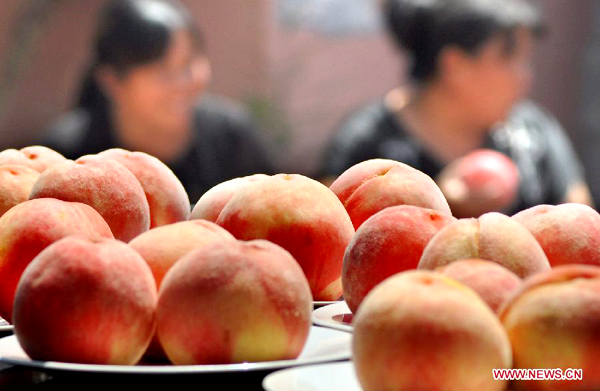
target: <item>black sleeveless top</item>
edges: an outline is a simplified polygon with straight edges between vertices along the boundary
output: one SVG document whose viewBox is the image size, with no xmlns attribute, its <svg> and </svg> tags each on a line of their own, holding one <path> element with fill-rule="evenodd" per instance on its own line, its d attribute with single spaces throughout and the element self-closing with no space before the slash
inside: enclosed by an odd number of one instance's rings
<svg viewBox="0 0 600 391">
<path fill-rule="evenodd" d="M 174 161 L 165 162 L 180 180 L 187 192 L 192 204 L 196 202 L 203 193 L 221 182 L 237 177 L 259 173 L 272 174 L 274 170 L 268 152 L 262 139 L 253 125 L 249 115 L 236 104 L 224 98 L 212 96 L 204 96 L 196 108 L 194 120 L 194 134 L 187 152 Z M 70 159 L 76 159 L 83 155 L 97 153 L 110 148 L 121 147 L 113 133 L 109 119 L 82 109 L 76 109 L 60 118 L 50 127 L 42 144 L 54 149 Z"/>
<path fill-rule="evenodd" d="M 490 131 L 482 147 L 497 150 L 509 156 L 516 164 L 521 175 L 521 182 L 517 202 L 505 213 L 510 214 L 540 204 L 557 204 L 563 202 L 568 187 L 575 182 L 583 180 L 582 167 L 569 140 L 558 122 L 547 112 L 531 102 L 523 102 L 514 108 L 507 121 Z M 379 158 L 393 159 L 410 165 L 424 172 L 435 179 L 444 167 L 424 147 L 419 140 L 406 131 L 396 115 L 387 106 L 382 99 L 363 107 L 349 117 L 334 136 L 326 152 L 321 169 L 321 176 L 337 176 L 354 164 L 370 159 Z"/>
</svg>

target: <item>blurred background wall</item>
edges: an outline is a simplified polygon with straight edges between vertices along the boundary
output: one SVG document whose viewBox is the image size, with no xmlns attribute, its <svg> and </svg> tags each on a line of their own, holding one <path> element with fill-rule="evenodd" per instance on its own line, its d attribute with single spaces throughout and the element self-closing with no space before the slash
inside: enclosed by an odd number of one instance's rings
<svg viewBox="0 0 600 391">
<path fill-rule="evenodd" d="M 181 0 L 197 18 L 206 36 L 214 71 L 210 91 L 240 100 L 252 110 L 264 131 L 275 146 L 282 171 L 314 174 L 324 148 L 336 126 L 350 111 L 366 101 L 379 97 L 402 81 L 404 61 L 397 56 L 381 29 L 375 0 Z M 36 143 L 48 122 L 70 107 L 89 59 L 89 45 L 99 9 L 106 0 L 1 0 L 0 5 L 0 149 Z M 600 140 L 596 127 L 600 127 L 600 118 L 591 115 L 599 112 L 600 84 L 590 81 L 600 81 L 600 30 L 596 27 L 600 21 L 600 2 L 592 0 L 563 1 L 559 0 L 534 0 L 542 9 L 551 32 L 537 48 L 535 64 L 536 79 L 532 96 L 556 115 L 576 143 L 580 155 L 585 158 L 588 173 L 596 195 L 600 197 L 600 178 L 596 181 L 594 172 L 600 161 L 600 155 L 595 153 Z"/>
</svg>

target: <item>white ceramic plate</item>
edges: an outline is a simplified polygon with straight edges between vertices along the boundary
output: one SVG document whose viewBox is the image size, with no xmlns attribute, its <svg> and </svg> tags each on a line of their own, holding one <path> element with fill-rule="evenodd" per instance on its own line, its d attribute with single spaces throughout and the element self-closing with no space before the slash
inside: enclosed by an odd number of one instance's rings
<svg viewBox="0 0 600 391">
<path fill-rule="evenodd" d="M 353 332 L 353 326 L 351 325 L 352 319 L 352 314 L 345 301 L 343 301 L 315 309 L 312 314 L 312 318 L 313 324 L 338 330 L 349 332 Z"/>
<path fill-rule="evenodd" d="M 309 337 L 303 350 L 297 359 L 251 363 L 228 364 L 218 365 L 184 365 L 180 366 L 168 365 L 143 365 L 129 366 L 82 364 L 31 360 L 22 349 L 15 335 L 0 339 L 0 363 L 4 363 L 49 371 L 59 371 L 118 374 L 190 374 L 213 373 L 227 373 L 257 371 L 265 371 L 285 368 L 295 366 L 346 360 L 351 357 L 351 334 L 330 329 L 312 326 L 310 330 Z"/>
<path fill-rule="evenodd" d="M 7 321 L 2 318 L 0 318 L 0 333 L 4 333 L 13 332 L 14 327 L 7 322 Z"/>
<path fill-rule="evenodd" d="M 277 371 L 266 376 L 263 381 L 263 388 L 268 391 L 361 391 L 362 389 L 356 377 L 354 367 L 352 362 L 341 362 L 307 366 L 299 368 L 291 368 Z"/>
</svg>

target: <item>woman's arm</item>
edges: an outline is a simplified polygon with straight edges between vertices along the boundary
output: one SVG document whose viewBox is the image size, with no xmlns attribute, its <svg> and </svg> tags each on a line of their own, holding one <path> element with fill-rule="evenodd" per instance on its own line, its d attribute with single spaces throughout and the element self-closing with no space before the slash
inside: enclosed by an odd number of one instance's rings
<svg viewBox="0 0 600 391">
<path fill-rule="evenodd" d="M 582 180 L 578 180 L 568 186 L 564 199 L 564 203 L 579 203 L 588 205 L 594 208 L 594 205 L 590 190 L 586 182 Z"/>
</svg>

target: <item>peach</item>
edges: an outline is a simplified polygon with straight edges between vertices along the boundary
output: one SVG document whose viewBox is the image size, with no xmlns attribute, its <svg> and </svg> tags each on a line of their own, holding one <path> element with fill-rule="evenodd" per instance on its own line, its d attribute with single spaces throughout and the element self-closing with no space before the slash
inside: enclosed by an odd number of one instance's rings
<svg viewBox="0 0 600 391">
<path fill-rule="evenodd" d="M 407 271 L 392 276 L 373 289 L 365 299 L 354 319 L 353 358 L 358 379 L 365 391 L 378 390 L 412 390 L 487 391 L 504 390 L 508 384 L 504 381 L 495 381 L 492 374 L 493 369 L 511 368 L 511 347 L 506 333 L 494 313 L 471 289 L 439 273 L 428 271 Z"/>
<path fill-rule="evenodd" d="M 125 241 L 129 241 L 139 234 L 148 230 L 150 222 L 149 207 L 142 186 L 132 173 L 122 164 L 113 160 L 89 155 L 79 158 L 75 162 L 69 161 L 53 166 L 40 175 L 31 192 L 30 199 L 51 197 L 66 201 L 79 202 L 92 206 L 107 222 L 116 238 Z"/>
<path fill-rule="evenodd" d="M 449 164 L 437 178 L 437 182 L 445 196 L 454 215 L 458 217 L 477 217 L 484 213 L 495 211 L 501 211 L 510 206 L 514 201 L 518 191 L 520 179 L 520 174 L 514 162 L 507 156 L 500 152 L 488 149 L 479 149 L 469 153 Z"/>
<path fill-rule="evenodd" d="M 268 178 L 268 175 L 262 174 L 256 174 L 249 176 L 231 179 L 231 180 L 223 182 L 215 186 L 202 195 L 191 212 L 190 219 L 204 219 L 212 222 L 216 222 L 220 213 L 232 196 L 248 184 L 257 180 Z"/>
<path fill-rule="evenodd" d="M 25 270 L 17 288 L 14 305 L 14 319 L 15 333 L 23 349 L 32 359 L 79 363 L 133 365 L 137 363 L 146 349 L 155 330 L 157 294 L 151 271 L 139 254 L 122 242 L 112 239 L 92 240 L 75 236 L 62 239 L 49 246 L 38 255 Z"/>
<path fill-rule="evenodd" d="M 102 151 L 98 156 L 116 160 L 121 163 L 131 171 L 141 184 L 149 204 L 150 218 L 150 228 L 156 227 L 176 222 L 188 220 L 191 208 L 188 196 L 182 184 L 169 167 L 155 157 L 143 152 L 133 152 L 118 148 Z"/>
<path fill-rule="evenodd" d="M 41 173 L 53 165 L 66 161 L 65 157 L 59 153 L 47 147 L 41 146 L 29 146 L 19 150 L 13 149 L 8 149 L 0 152 L 0 165 L 9 164 L 16 164 L 25 166 L 33 169 Z"/>
<path fill-rule="evenodd" d="M 166 225 L 152 229 L 138 236 L 128 243 L 129 245 L 139 253 L 145 260 L 152 271 L 158 289 L 167 271 L 183 256 L 195 249 L 202 248 L 215 241 L 232 241 L 236 239 L 227 231 L 214 223 L 203 220 L 195 220 Z"/>
<path fill-rule="evenodd" d="M 499 315 L 512 343 L 515 368 L 530 369 L 536 368 L 549 369 L 583 369 L 583 380 L 571 380 L 521 381 L 516 383 L 519 389 L 532 390 L 600 390 L 600 359 L 598 355 L 600 348 L 600 267 L 585 265 L 562 265 L 527 279 L 522 288 L 501 309 Z"/>
<path fill-rule="evenodd" d="M 516 274 L 504 267 L 494 262 L 478 259 L 466 259 L 456 261 L 444 266 L 440 267 L 435 270 L 473 289 L 486 303 L 496 313 L 500 306 L 522 285 L 522 281 Z"/>
<path fill-rule="evenodd" d="M 7 165 L 0 165 L 0 216 L 14 206 L 19 204 L 29 199 L 29 195 L 34 184 L 40 175 L 38 171 L 21 165 L 5 164 Z"/>
<path fill-rule="evenodd" d="M 407 270 L 416 268 L 425 247 L 434 235 L 441 229 L 455 220 L 450 214 L 430 209 L 407 205 L 402 205 L 387 208 L 375 214 L 362 224 L 352 239 L 345 253 L 342 274 L 342 283 L 344 297 L 351 311 L 355 314 L 359 305 L 370 290 L 379 283 L 394 274 Z"/>
<path fill-rule="evenodd" d="M 478 218 L 460 219 L 445 227 L 436 234 L 425 248 L 417 268 L 432 270 L 460 259 L 478 258 L 495 262 L 507 268 L 520 277 L 524 278 L 550 268 L 547 258 L 539 244 L 526 228 L 509 217 L 499 213 L 491 212 L 483 215 Z"/>
<path fill-rule="evenodd" d="M 180 365 L 193 364 L 217 364 L 292 359 L 299 355 L 308 337 L 312 307 L 312 299 L 308 282 L 301 269 L 289 252 L 267 240 L 215 242 L 203 249 L 193 251 L 177 262 L 167 273 L 160 288 L 157 311 L 157 333 L 162 346 L 172 363 Z"/>
<path fill-rule="evenodd" d="M 396 161 L 383 159 L 374 159 L 359 163 L 351 167 L 343 173 L 331 184 L 330 189 L 337 195 L 349 214 L 356 230 L 357 228 L 372 215 L 387 207 L 407 204 L 441 211 L 451 214 L 447 201 L 438 186 L 428 175 L 405 164 Z"/>
<path fill-rule="evenodd" d="M 600 215 L 588 205 L 570 203 L 555 206 L 549 205 L 538 205 L 515 214 L 512 218 L 526 227 L 538 241 L 547 256 L 551 266 L 576 263 L 600 266 Z"/>
<path fill-rule="evenodd" d="M 50 198 L 44 198 L 24 202 L 14 207 L 4 214 L 0 219 L 0 316 L 10 322 L 12 317 L 13 301 L 16 287 L 23 271 L 35 256 L 52 243 L 69 235 L 78 234 L 94 239 L 105 238 L 113 238 L 110 228 L 101 216 L 94 209 L 87 205 L 79 203 L 66 202 Z"/>
<path fill-rule="evenodd" d="M 203 248 L 216 241 L 235 241 L 234 237 L 227 231 L 216 224 L 203 220 L 195 220 L 166 225 L 152 229 L 134 238 L 129 244 L 134 249 L 143 257 L 150 267 L 158 289 L 167 271 L 182 257 L 193 250 Z M 162 361 L 166 358 L 157 338 L 154 337 L 145 358 L 154 361 Z"/>
<path fill-rule="evenodd" d="M 342 293 L 341 276 L 344 252 L 354 233 L 352 222 L 340 201 L 328 188 L 316 181 L 301 175 L 277 174 L 248 184 L 231 198 L 219 216 L 217 223 L 241 240 L 264 239 L 274 242 L 289 251 L 301 266 L 308 280 L 315 300 L 338 300 Z"/>
</svg>

